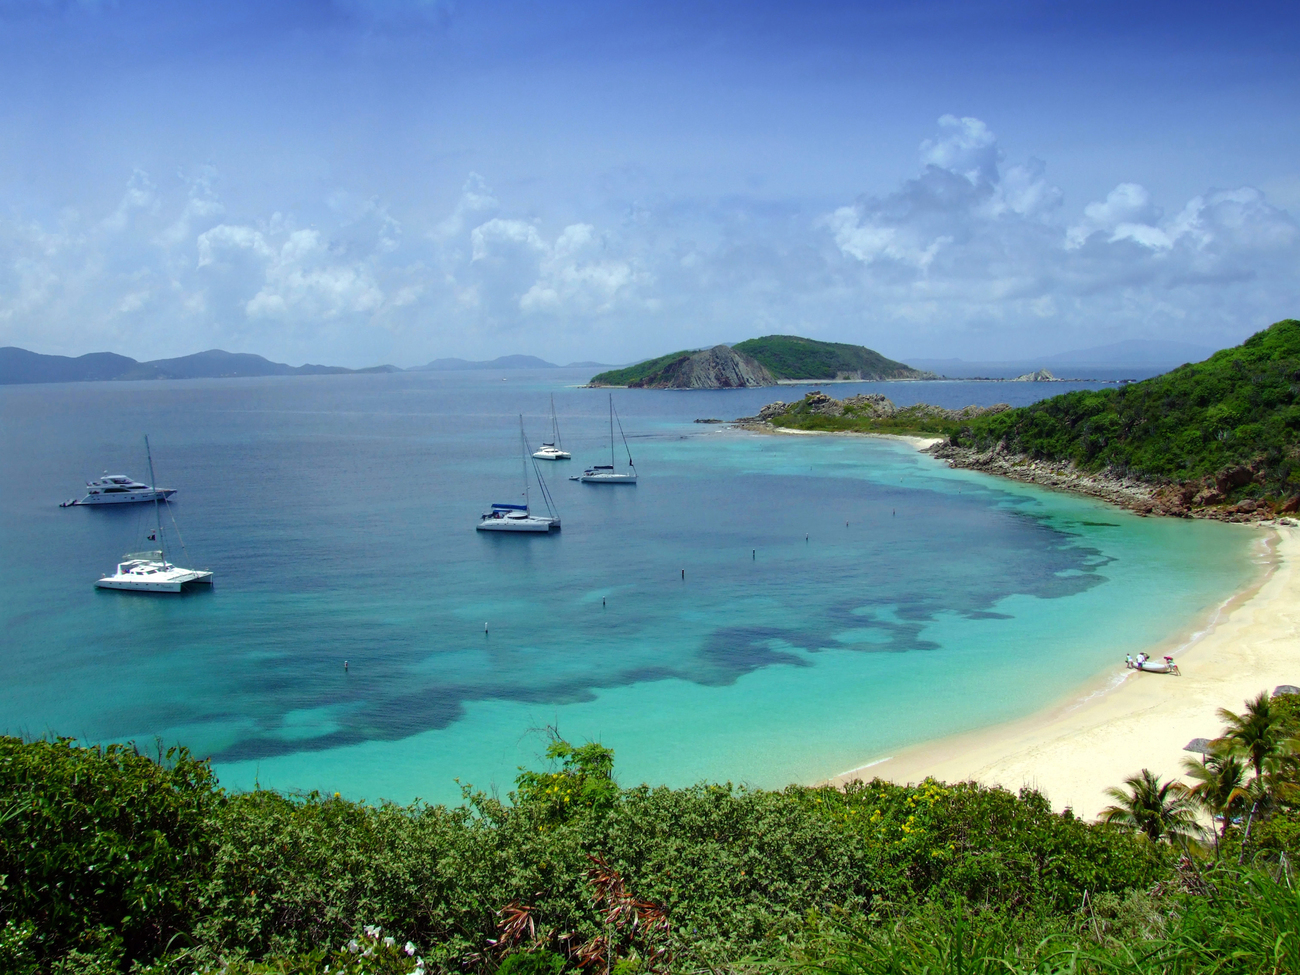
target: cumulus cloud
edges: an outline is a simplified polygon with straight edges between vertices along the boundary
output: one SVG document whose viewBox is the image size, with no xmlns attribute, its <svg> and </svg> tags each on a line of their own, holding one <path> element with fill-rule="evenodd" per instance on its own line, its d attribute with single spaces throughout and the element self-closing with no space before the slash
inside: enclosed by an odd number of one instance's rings
<svg viewBox="0 0 1300 975">
<path fill-rule="evenodd" d="M 934 335 L 964 321 L 967 332 L 998 330 L 1048 348 L 1156 332 L 1176 323 L 1202 328 L 1221 326 L 1226 284 L 1269 277 L 1269 292 L 1294 300 L 1296 289 L 1284 276 L 1297 262 L 1297 223 L 1255 189 L 1213 190 L 1189 200 L 1170 217 L 1143 185 L 1121 181 L 1101 200 L 1087 202 L 1073 219 L 1063 216 L 1063 193 L 1047 181 L 1045 165 L 1036 159 L 1008 166 L 994 134 L 978 118 L 940 118 L 938 135 L 920 144 L 921 173 L 889 194 L 865 196 L 822 217 L 817 223 L 848 262 L 846 273 L 879 320 L 920 323 Z M 1262 305 L 1261 295 L 1238 294 L 1243 318 Z M 1043 333 L 1043 320 L 1059 322 L 1059 334 Z M 1261 309 L 1251 326 L 1263 325 L 1274 312 Z"/>
<path fill-rule="evenodd" d="M 505 337 L 551 355 L 615 360 L 775 331 L 860 342 L 893 354 L 989 358 L 1060 350 L 1132 337 L 1183 339 L 1221 345 L 1300 307 L 1300 227 L 1257 188 L 1210 189 L 1188 200 L 1166 200 L 1120 173 L 1101 199 L 1067 201 L 1039 159 L 1010 160 L 983 120 L 944 116 L 919 148 L 915 174 L 892 188 L 814 211 L 797 200 L 677 198 L 663 191 L 599 204 L 556 206 L 551 218 L 471 172 L 443 214 L 413 215 L 397 200 L 342 185 L 292 212 L 263 212 L 223 195 L 220 173 L 208 166 L 166 179 L 135 170 L 97 212 L 56 211 L 42 219 L 16 212 L 0 217 L 0 343 L 73 354 L 104 348 L 152 358 L 220 346 L 295 361 L 412 364 L 438 355 L 491 356 Z"/>
</svg>

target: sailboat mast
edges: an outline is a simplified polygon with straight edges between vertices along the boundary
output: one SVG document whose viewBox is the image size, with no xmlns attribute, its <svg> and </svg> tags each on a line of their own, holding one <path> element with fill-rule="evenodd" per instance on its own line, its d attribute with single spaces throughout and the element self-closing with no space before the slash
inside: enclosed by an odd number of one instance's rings
<svg viewBox="0 0 1300 975">
<path fill-rule="evenodd" d="M 610 417 L 611 458 L 611 470 L 615 464 L 614 439 L 613 434 L 614 430 L 613 421 L 613 417 L 612 394 L 609 395 Z"/>
<path fill-rule="evenodd" d="M 522 413 L 519 417 L 520 422 L 522 470 L 525 501 L 526 509 L 529 505 L 529 494 L 528 471 L 527 467 L 528 463 L 528 456 L 527 443 L 523 424 Z"/>
<path fill-rule="evenodd" d="M 551 404 L 552 418 L 554 442 L 557 447 L 562 450 L 562 442 L 558 430 L 558 420 L 555 407 L 553 394 L 551 394 Z"/>
<path fill-rule="evenodd" d="M 147 434 L 144 436 L 150 476 L 150 487 L 154 494 L 157 540 L 159 549 L 162 554 L 162 561 L 166 562 L 165 550 L 160 516 L 159 499 L 156 484 L 156 479 L 152 462 L 151 451 Z"/>
</svg>

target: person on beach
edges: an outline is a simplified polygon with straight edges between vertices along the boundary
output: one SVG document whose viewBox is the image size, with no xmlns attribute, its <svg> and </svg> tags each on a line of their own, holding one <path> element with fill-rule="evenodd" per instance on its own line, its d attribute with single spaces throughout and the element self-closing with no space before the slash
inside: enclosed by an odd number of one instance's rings
<svg viewBox="0 0 1300 975">
<path fill-rule="evenodd" d="M 1133 669 L 1135 665 L 1134 659 L 1131 654 L 1126 654 L 1126 669 Z"/>
</svg>

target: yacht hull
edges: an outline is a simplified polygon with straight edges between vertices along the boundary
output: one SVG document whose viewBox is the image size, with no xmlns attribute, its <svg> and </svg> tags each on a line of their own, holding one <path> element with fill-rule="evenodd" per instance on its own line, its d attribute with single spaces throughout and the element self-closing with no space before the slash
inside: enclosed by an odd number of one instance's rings
<svg viewBox="0 0 1300 975">
<path fill-rule="evenodd" d="M 82 506 L 149 502 L 156 501 L 165 501 L 175 493 L 175 489 L 159 489 L 154 491 L 129 492 L 110 494 L 101 494 L 89 495 L 82 499 L 66 503 L 61 506 Z"/>
<path fill-rule="evenodd" d="M 635 485 L 637 480 L 637 475 L 633 474 L 599 474 L 589 475 L 585 474 L 578 477 L 582 483 L 601 484 L 628 484 Z"/>
<path fill-rule="evenodd" d="M 102 578 L 95 582 L 95 588 L 127 591 L 171 593 L 178 593 L 191 586 L 204 585 L 212 585 L 212 571 L 190 570 L 182 570 L 174 573 L 156 573 L 150 578 L 144 578 L 127 574 L 118 574 Z"/>
<path fill-rule="evenodd" d="M 479 531 L 544 533 L 560 529 L 559 519 L 529 518 L 525 519 L 487 519 L 479 523 L 475 528 Z"/>
</svg>

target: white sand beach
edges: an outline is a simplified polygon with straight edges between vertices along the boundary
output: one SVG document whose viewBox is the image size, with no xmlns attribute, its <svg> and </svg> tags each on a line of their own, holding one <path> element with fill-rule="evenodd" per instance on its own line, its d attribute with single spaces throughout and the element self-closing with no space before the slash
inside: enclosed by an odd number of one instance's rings
<svg viewBox="0 0 1300 975">
<path fill-rule="evenodd" d="M 1026 785 L 1042 791 L 1056 809 L 1071 807 L 1077 815 L 1093 819 L 1109 802 L 1103 791 L 1145 767 L 1165 777 L 1180 776 L 1190 740 L 1215 737 L 1222 728 L 1216 709 L 1240 710 L 1245 700 L 1281 684 L 1300 685 L 1300 528 L 1241 526 L 1261 536 L 1259 557 L 1271 564 L 1260 582 L 1226 604 L 1196 632 L 1182 633 L 1152 654 L 1174 653 L 1182 677 L 1125 671 L 1122 660 L 1096 683 L 1047 710 L 1020 721 L 914 746 L 882 760 L 864 756 L 864 766 L 835 778 L 835 782 L 877 777 L 898 782 L 917 782 L 928 776 L 947 781 L 973 780 L 1014 790 Z"/>
</svg>

